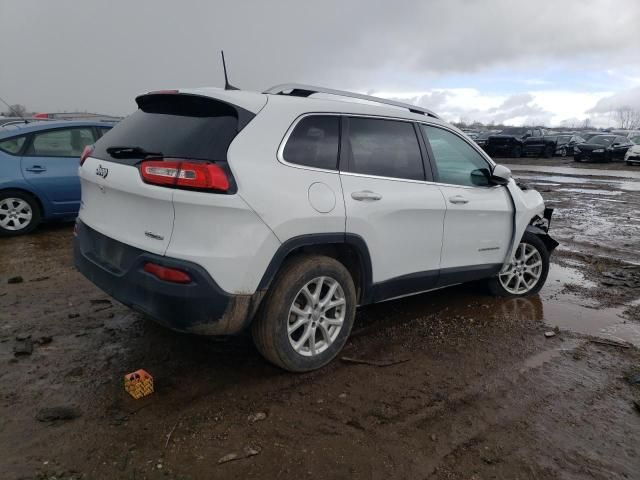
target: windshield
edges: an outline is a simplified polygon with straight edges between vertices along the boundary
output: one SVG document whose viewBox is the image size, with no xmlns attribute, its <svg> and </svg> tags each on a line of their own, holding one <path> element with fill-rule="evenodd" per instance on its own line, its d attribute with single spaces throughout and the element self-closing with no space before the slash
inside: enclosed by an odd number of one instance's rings
<svg viewBox="0 0 640 480">
<path fill-rule="evenodd" d="M 639 145 L 640 143 L 640 135 L 638 135 L 630 138 L 630 139 L 634 144 Z"/>
<path fill-rule="evenodd" d="M 615 137 L 613 136 L 609 136 L 599 135 L 601 136 L 596 136 L 591 138 L 588 143 L 590 143 L 607 146 L 611 144 L 613 141 Z"/>
<path fill-rule="evenodd" d="M 563 144 L 568 143 L 571 137 L 567 136 L 561 136 L 557 137 L 557 143 L 559 144 Z"/>
</svg>

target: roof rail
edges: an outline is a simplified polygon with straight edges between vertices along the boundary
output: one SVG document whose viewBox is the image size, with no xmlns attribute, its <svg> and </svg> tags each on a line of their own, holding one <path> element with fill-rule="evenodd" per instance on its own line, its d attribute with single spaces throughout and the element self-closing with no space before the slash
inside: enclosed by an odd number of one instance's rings
<svg viewBox="0 0 640 480">
<path fill-rule="evenodd" d="M 322 93 L 344 97 L 353 98 L 408 109 L 411 113 L 423 114 L 437 119 L 439 118 L 433 111 L 413 105 L 372 96 L 345 91 L 308 85 L 291 83 L 292 84 L 283 84 L 272 87 L 264 91 L 265 94 L 284 95 L 288 95 L 302 97 L 308 97 L 313 94 Z"/>
</svg>

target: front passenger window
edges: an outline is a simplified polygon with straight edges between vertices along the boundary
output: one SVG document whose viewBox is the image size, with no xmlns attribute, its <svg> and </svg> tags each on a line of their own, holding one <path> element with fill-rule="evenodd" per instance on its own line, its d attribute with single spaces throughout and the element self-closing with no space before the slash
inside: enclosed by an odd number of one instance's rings
<svg viewBox="0 0 640 480">
<path fill-rule="evenodd" d="M 438 176 L 438 181 L 442 183 L 465 186 L 489 186 L 490 171 L 488 163 L 476 150 L 460 137 L 444 129 L 425 125 L 420 125 L 431 147 Z"/>
</svg>

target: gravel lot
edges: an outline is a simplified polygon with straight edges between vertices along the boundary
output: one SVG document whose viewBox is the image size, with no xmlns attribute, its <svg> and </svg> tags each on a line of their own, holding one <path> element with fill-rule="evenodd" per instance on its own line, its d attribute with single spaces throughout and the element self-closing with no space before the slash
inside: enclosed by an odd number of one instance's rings
<svg viewBox="0 0 640 480">
<path fill-rule="evenodd" d="M 223 339 L 202 338 L 170 332 L 112 301 L 74 270 L 71 257 L 72 225 L 50 225 L 27 237 L 0 240 L 0 474 L 3 479 L 33 478 L 134 479 L 358 478 L 375 479 L 640 479 L 640 402 L 640 386 L 629 381 L 640 369 L 640 181 L 637 170 L 620 164 L 595 166 L 608 174 L 590 174 L 591 165 L 575 165 L 570 160 L 500 159 L 513 166 L 515 177 L 539 190 L 556 211 L 551 232 L 562 244 L 555 254 L 548 282 L 538 297 L 513 300 L 493 299 L 478 284 L 456 287 L 361 309 L 344 357 L 394 363 L 386 367 L 337 361 L 320 371 L 301 375 L 288 374 L 264 362 L 246 336 Z M 156 393 L 136 401 L 123 392 L 122 375 L 142 367 L 155 376 Z M 547 172 L 527 171 L 527 165 L 550 167 Z M 571 168 L 569 172 L 552 172 L 556 167 Z M 18 275 L 21 283 L 7 283 Z"/>
</svg>

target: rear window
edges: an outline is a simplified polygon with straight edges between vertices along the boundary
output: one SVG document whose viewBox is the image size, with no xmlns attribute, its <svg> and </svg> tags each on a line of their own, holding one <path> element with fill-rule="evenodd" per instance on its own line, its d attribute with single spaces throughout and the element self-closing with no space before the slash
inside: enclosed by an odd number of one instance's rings
<svg viewBox="0 0 640 480">
<path fill-rule="evenodd" d="M 303 119 L 297 124 L 288 140 L 283 152 L 284 161 L 301 165 L 317 168 L 333 170 L 337 170 L 340 121 L 338 116 L 310 116 Z"/>
<path fill-rule="evenodd" d="M 96 143 L 92 156 L 120 163 L 133 165 L 139 162 L 141 158 L 115 158 L 106 151 L 110 147 L 137 147 L 149 152 L 160 153 L 165 157 L 219 161 L 225 161 L 229 145 L 241 129 L 254 115 L 238 107 L 211 98 L 180 94 L 151 94 L 138 97 L 139 110 L 123 120 L 102 136 Z"/>
</svg>

